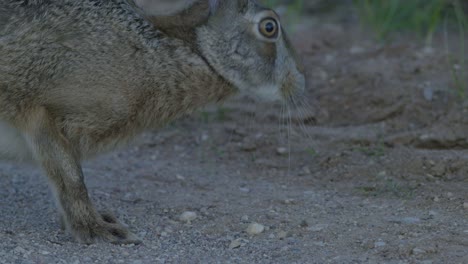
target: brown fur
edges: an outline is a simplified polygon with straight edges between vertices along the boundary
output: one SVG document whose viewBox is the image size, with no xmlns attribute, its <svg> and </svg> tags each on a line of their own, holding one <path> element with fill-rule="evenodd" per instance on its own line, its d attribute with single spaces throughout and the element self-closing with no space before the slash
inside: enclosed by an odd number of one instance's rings
<svg viewBox="0 0 468 264">
<path fill-rule="evenodd" d="M 108 214 L 98 213 L 90 201 L 83 178 L 80 162 L 84 159 L 111 149 L 126 142 L 145 129 L 161 126 L 170 120 L 191 112 L 209 102 L 222 100 L 237 91 L 254 93 L 257 86 L 278 87 L 273 93 L 284 95 L 304 88 L 304 79 L 287 40 L 282 38 L 276 43 L 265 43 L 254 38 L 248 18 L 264 9 L 252 1 L 243 0 L 229 1 L 198 0 L 187 9 L 170 16 L 156 17 L 128 0 L 7 0 L 0 3 L 0 134 L 0 158 L 33 161 L 41 165 L 49 179 L 55 194 L 65 227 L 79 242 L 90 243 L 101 240 L 117 243 L 135 243 L 138 239 Z"/>
</svg>

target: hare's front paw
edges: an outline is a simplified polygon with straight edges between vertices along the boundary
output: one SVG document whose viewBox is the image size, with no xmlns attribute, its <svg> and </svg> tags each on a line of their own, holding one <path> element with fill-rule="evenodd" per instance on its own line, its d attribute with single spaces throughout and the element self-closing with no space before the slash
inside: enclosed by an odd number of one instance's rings
<svg viewBox="0 0 468 264">
<path fill-rule="evenodd" d="M 141 240 L 134 234 L 117 221 L 117 220 L 113 215 L 109 213 L 104 212 L 100 214 L 100 219 L 96 219 L 96 220 L 86 224 L 78 223 L 70 223 L 71 229 L 70 231 L 77 241 L 87 244 L 91 244 L 98 241 L 109 242 L 115 244 L 140 244 Z"/>
</svg>

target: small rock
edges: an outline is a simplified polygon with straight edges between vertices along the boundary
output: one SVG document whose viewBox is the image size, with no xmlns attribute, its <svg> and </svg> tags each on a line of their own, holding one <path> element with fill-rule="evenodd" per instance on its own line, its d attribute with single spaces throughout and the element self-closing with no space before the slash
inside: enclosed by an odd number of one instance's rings
<svg viewBox="0 0 468 264">
<path fill-rule="evenodd" d="M 251 142 L 245 142 L 241 145 L 241 149 L 246 152 L 252 152 L 256 150 L 257 149 L 257 145 L 255 143 Z"/>
<path fill-rule="evenodd" d="M 423 91 L 424 98 L 428 101 L 432 101 L 433 99 L 434 91 L 429 87 L 425 87 Z"/>
<path fill-rule="evenodd" d="M 374 247 L 378 248 L 376 247 L 382 247 L 386 246 L 386 243 L 382 241 L 378 241 L 374 243 Z"/>
<path fill-rule="evenodd" d="M 327 245 L 323 242 L 321 241 L 320 241 L 318 242 L 314 242 L 312 243 L 316 246 L 323 247 Z"/>
<path fill-rule="evenodd" d="M 299 223 L 300 227 L 304 227 L 304 228 L 309 226 L 309 222 L 308 224 L 307 220 L 302 220 L 300 224 Z"/>
<path fill-rule="evenodd" d="M 435 51 L 435 49 L 434 48 L 430 46 L 427 46 L 423 48 L 422 51 L 424 54 L 429 55 L 433 54 Z"/>
<path fill-rule="evenodd" d="M 247 227 L 246 232 L 250 235 L 256 235 L 260 234 L 265 230 L 265 226 L 262 225 L 257 223 L 252 223 Z"/>
<path fill-rule="evenodd" d="M 243 239 L 239 238 L 237 239 L 236 239 L 232 241 L 231 242 L 229 246 L 229 249 L 234 249 L 244 246 L 246 243 L 247 242 Z"/>
<path fill-rule="evenodd" d="M 274 239 L 275 237 L 275 235 L 273 234 L 271 234 L 267 237 L 270 239 Z"/>
<path fill-rule="evenodd" d="M 288 149 L 284 147 L 279 147 L 276 149 L 276 153 L 279 155 L 284 155 L 288 153 Z"/>
<path fill-rule="evenodd" d="M 412 249 L 411 253 L 414 255 L 421 255 L 426 253 L 426 251 L 422 249 L 418 248 L 413 248 L 415 249 Z"/>
<path fill-rule="evenodd" d="M 311 171 L 309 167 L 308 166 L 304 166 L 300 172 L 299 174 L 300 176 L 309 175 L 311 174 Z"/>
<path fill-rule="evenodd" d="M 464 202 L 463 204 L 463 208 L 467 210 L 468 210 L 468 202 Z"/>
<path fill-rule="evenodd" d="M 387 172 L 386 171 L 382 171 L 378 173 L 377 176 L 379 178 L 385 178 L 387 176 Z"/>
<path fill-rule="evenodd" d="M 239 190 L 244 193 L 249 193 L 250 191 L 250 189 L 246 187 L 240 187 Z"/>
<path fill-rule="evenodd" d="M 16 247 L 15 247 L 13 251 L 16 253 L 21 254 L 23 254 L 27 252 L 25 249 L 19 246 L 18 246 Z"/>
<path fill-rule="evenodd" d="M 328 225 L 326 224 L 318 224 L 307 228 L 308 231 L 317 232 L 321 231 L 328 227 Z"/>
<path fill-rule="evenodd" d="M 451 198 L 455 195 L 451 192 L 447 192 L 447 194 L 446 194 L 448 198 Z"/>
<path fill-rule="evenodd" d="M 277 233 L 277 237 L 281 240 L 285 239 L 288 235 L 289 234 L 285 231 L 280 231 Z"/>
<path fill-rule="evenodd" d="M 432 264 L 435 262 L 432 260 L 425 260 L 420 263 L 422 264 Z"/>
<path fill-rule="evenodd" d="M 439 177 L 439 178 L 444 176 L 446 173 L 446 168 L 444 164 L 440 163 L 437 164 L 433 166 L 432 171 L 435 177 Z"/>
<path fill-rule="evenodd" d="M 434 202 L 439 202 L 440 200 L 441 199 L 437 196 L 436 195 L 433 199 Z"/>
<path fill-rule="evenodd" d="M 241 217 L 241 221 L 244 222 L 248 222 L 249 221 L 249 217 L 246 215 L 245 215 Z"/>
<path fill-rule="evenodd" d="M 197 214 L 195 212 L 191 211 L 187 211 L 183 213 L 182 213 L 179 218 L 180 221 L 185 222 L 190 222 L 196 219 L 197 218 Z"/>
<path fill-rule="evenodd" d="M 402 223 L 407 224 L 415 224 L 420 222 L 421 220 L 420 218 L 414 217 L 406 217 L 402 219 Z"/>
<path fill-rule="evenodd" d="M 185 177 L 181 175 L 177 174 L 176 177 L 176 179 L 183 181 L 185 180 Z"/>
<path fill-rule="evenodd" d="M 359 46 L 352 46 L 349 51 L 351 53 L 349 54 L 355 55 L 360 54 L 365 52 L 365 49 L 363 47 Z"/>
</svg>

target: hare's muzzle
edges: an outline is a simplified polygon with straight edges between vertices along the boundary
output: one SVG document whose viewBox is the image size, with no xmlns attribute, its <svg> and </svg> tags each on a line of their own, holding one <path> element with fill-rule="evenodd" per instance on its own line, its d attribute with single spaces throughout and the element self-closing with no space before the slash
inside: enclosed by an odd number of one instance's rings
<svg viewBox="0 0 468 264">
<path fill-rule="evenodd" d="M 303 73 L 303 70 L 302 72 L 298 69 L 287 73 L 284 78 L 283 82 L 280 89 L 280 93 L 282 96 L 284 100 L 289 100 L 292 96 L 297 96 L 303 93 L 305 89 L 305 77 Z"/>
<path fill-rule="evenodd" d="M 279 54 L 277 63 L 280 62 L 280 65 L 276 64 L 277 70 L 281 70 L 280 93 L 282 95 L 283 99 L 287 100 L 294 96 L 298 96 L 304 92 L 306 83 L 305 80 L 305 68 L 303 63 L 301 59 L 298 55 L 288 36 L 283 32 L 283 42 L 279 46 Z"/>
</svg>

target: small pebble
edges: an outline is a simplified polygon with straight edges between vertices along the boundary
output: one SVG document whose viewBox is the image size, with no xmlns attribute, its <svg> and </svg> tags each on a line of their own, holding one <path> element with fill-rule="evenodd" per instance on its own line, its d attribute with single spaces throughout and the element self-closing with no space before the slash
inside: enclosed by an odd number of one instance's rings
<svg viewBox="0 0 468 264">
<path fill-rule="evenodd" d="M 318 232 L 323 230 L 327 228 L 329 226 L 326 224 L 318 224 L 307 228 L 308 231 L 314 232 Z"/>
<path fill-rule="evenodd" d="M 256 235 L 260 234 L 265 230 L 265 226 L 262 225 L 257 223 L 252 223 L 247 227 L 246 232 L 250 235 Z"/>
<path fill-rule="evenodd" d="M 374 243 L 374 247 L 382 247 L 386 246 L 386 243 L 382 241 L 378 241 Z"/>
<path fill-rule="evenodd" d="M 355 55 L 360 54 L 365 52 L 365 49 L 363 47 L 359 46 L 352 46 L 349 51 L 351 53 L 349 54 Z"/>
<path fill-rule="evenodd" d="M 244 222 L 248 222 L 249 221 L 249 217 L 246 215 L 245 215 L 241 217 L 241 221 Z"/>
<path fill-rule="evenodd" d="M 420 263 L 422 264 L 432 264 L 435 262 L 432 260 L 425 260 Z"/>
<path fill-rule="evenodd" d="M 288 153 L 288 149 L 284 147 L 279 147 L 276 149 L 276 153 L 279 155 L 284 155 Z"/>
<path fill-rule="evenodd" d="M 232 241 L 231 242 L 229 246 L 229 249 L 233 249 L 241 247 L 245 245 L 246 243 L 247 242 L 243 239 L 240 238 L 236 239 Z"/>
<path fill-rule="evenodd" d="M 464 202 L 463 204 L 463 208 L 467 210 L 468 210 L 468 202 Z"/>
<path fill-rule="evenodd" d="M 415 224 L 420 222 L 421 220 L 420 218 L 414 217 L 405 217 L 401 219 L 401 223 L 406 224 Z"/>
<path fill-rule="evenodd" d="M 379 178 L 385 178 L 387 176 L 387 172 L 386 171 L 382 171 L 378 173 L 377 176 Z"/>
<path fill-rule="evenodd" d="M 311 171 L 309 167 L 308 166 L 304 166 L 306 167 L 303 167 L 300 173 L 301 176 L 306 175 L 310 175 L 311 173 Z"/>
<path fill-rule="evenodd" d="M 17 246 L 13 251 L 20 254 L 23 254 L 27 252 L 25 249 L 19 246 Z"/>
<path fill-rule="evenodd" d="M 300 227 L 308 227 L 309 226 L 309 222 L 308 224 L 307 220 L 302 220 L 300 224 L 299 223 Z"/>
<path fill-rule="evenodd" d="M 277 235 L 277 237 L 281 240 L 285 239 L 287 236 L 288 235 L 286 231 L 279 231 Z"/>
<path fill-rule="evenodd" d="M 190 222 L 196 219 L 197 218 L 197 214 L 195 212 L 189 211 L 185 211 L 187 212 L 182 213 L 179 218 L 180 221 L 185 222 Z"/>
<path fill-rule="evenodd" d="M 256 147 L 255 143 L 248 142 L 244 142 L 241 146 L 241 149 L 244 151 L 248 152 L 252 152 L 256 150 L 257 149 L 257 145 Z"/>
<path fill-rule="evenodd" d="M 250 189 L 246 187 L 240 187 L 239 190 L 244 193 L 249 193 L 250 191 Z"/>
<path fill-rule="evenodd" d="M 434 93 L 433 89 L 429 87 L 425 87 L 423 91 L 424 98 L 428 101 L 432 101 L 434 96 Z"/>
<path fill-rule="evenodd" d="M 426 251 L 422 249 L 418 248 L 415 248 L 410 252 L 414 255 L 421 255 L 426 253 Z"/>
<path fill-rule="evenodd" d="M 321 242 L 314 242 L 312 243 L 316 246 L 323 247 L 326 245 L 324 242 L 320 241 Z"/>
</svg>

